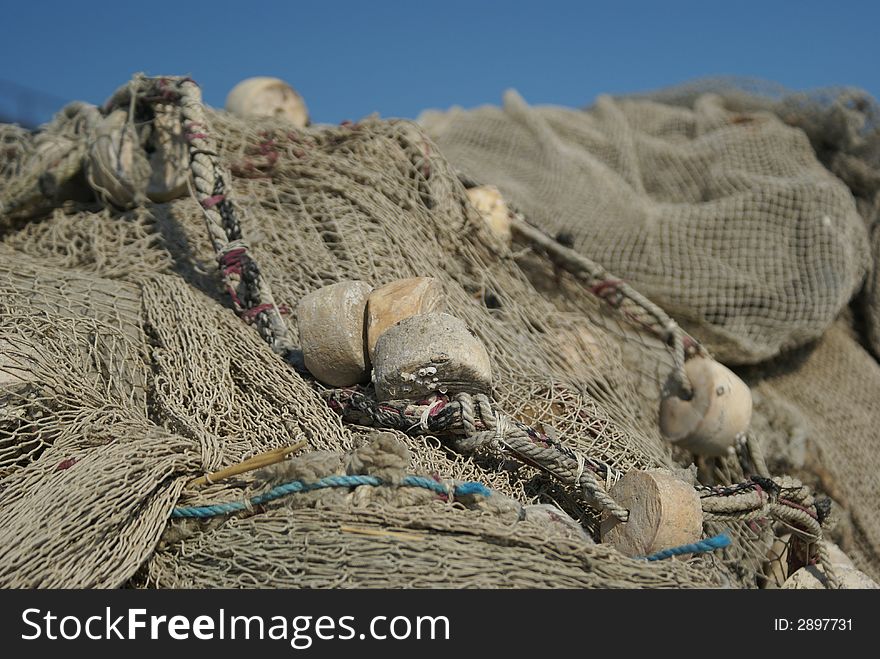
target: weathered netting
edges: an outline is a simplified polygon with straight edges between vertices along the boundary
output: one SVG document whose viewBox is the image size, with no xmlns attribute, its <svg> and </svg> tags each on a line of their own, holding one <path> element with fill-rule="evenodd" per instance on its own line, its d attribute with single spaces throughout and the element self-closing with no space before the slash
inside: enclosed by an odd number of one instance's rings
<svg viewBox="0 0 880 659">
<path fill-rule="evenodd" d="M 495 185 L 527 218 L 551 234 L 571 240 L 577 250 L 628 281 L 661 306 L 707 346 L 717 358 L 728 363 L 755 363 L 821 336 L 862 283 L 868 264 L 865 229 L 848 189 L 820 164 L 803 132 L 790 127 L 768 113 L 746 113 L 729 110 L 718 96 L 705 94 L 685 108 L 643 99 L 613 99 L 604 95 L 587 111 L 553 107 L 530 107 L 513 91 L 506 93 L 503 106 L 424 113 L 419 120 L 454 167 L 469 179 Z"/>
<path fill-rule="evenodd" d="M 880 500 L 880 441 L 876 430 L 880 427 L 880 366 L 859 343 L 846 320 L 841 318 L 826 334 L 816 346 L 788 356 L 786 360 L 751 368 L 744 374 L 756 393 L 758 414 L 753 427 L 766 444 L 764 449 L 771 471 L 795 474 L 803 481 L 833 498 L 838 519 L 831 536 L 859 568 L 877 579 L 880 574 L 880 525 L 875 504 Z"/>
<path fill-rule="evenodd" d="M 715 565 L 716 557 L 705 555 L 687 562 L 646 562 L 628 558 L 571 530 L 571 526 L 537 522 L 521 504 L 500 494 L 452 496 L 456 488 L 447 482 L 450 499 L 441 502 L 433 493 L 417 488 L 361 485 L 353 488 L 334 487 L 293 495 L 263 505 L 259 514 L 217 519 L 175 519 L 168 525 L 156 552 L 131 583 L 141 587 L 214 587 L 221 581 L 241 587 L 529 587 L 715 587 L 727 585 L 720 570 L 704 568 Z M 316 452 L 258 473 L 252 492 L 295 480 L 313 482 L 351 469 L 383 476 L 381 480 L 402 482 L 410 457 L 388 433 L 354 450 L 355 459 L 338 453 Z"/>
<path fill-rule="evenodd" d="M 802 129 L 810 141 L 819 160 L 849 187 L 871 235 L 871 266 L 859 305 L 864 311 L 866 336 L 874 355 L 880 355 L 880 270 L 876 265 L 880 260 L 880 119 L 880 105 L 866 90 L 850 87 L 830 87 L 800 92 L 791 90 L 777 84 L 759 80 L 721 77 L 696 81 L 641 96 L 667 104 L 689 107 L 702 95 L 712 94 L 723 99 L 724 106 L 732 112 L 772 113 L 787 124 Z"/>
<path fill-rule="evenodd" d="M 437 585 L 447 575 L 445 585 L 611 586 L 758 585 L 773 534 L 751 518 L 771 518 L 778 503 L 756 494 L 728 503 L 736 518 L 715 509 L 711 530 L 729 530 L 735 542 L 721 554 L 654 566 L 624 558 L 609 548 L 542 538 L 533 528 L 450 506 L 348 508 L 337 501 L 309 510 L 279 506 L 196 525 L 177 537 L 168 522 L 172 507 L 241 499 L 250 481 L 238 478 L 198 487 L 190 479 L 273 448 L 307 440 L 309 450 L 346 451 L 368 440 L 365 424 L 382 420 L 368 390 L 328 391 L 303 374 L 290 340 L 297 335 L 291 310 L 303 295 L 325 284 L 352 278 L 379 285 L 398 278 L 428 274 L 440 280 L 454 310 L 486 345 L 494 367 L 494 401 L 448 400 L 467 442 L 439 432 L 413 432 L 423 414 L 417 409 L 389 431 L 411 449 L 413 473 L 480 482 L 520 503 L 553 502 L 594 533 L 603 491 L 628 469 L 675 465 L 676 458 L 657 430 L 659 389 L 679 361 L 680 332 L 658 337 L 534 249 L 513 253 L 489 233 L 438 147 L 412 123 L 370 118 L 356 124 L 298 131 L 277 120 L 242 120 L 221 112 L 208 112 L 203 126 L 188 127 L 214 136 L 219 160 L 233 185 L 214 194 L 116 212 L 93 201 L 57 201 L 57 190 L 15 159 L 32 162 L 33 137 L 10 130 L 0 198 L 9 207 L 10 189 L 28 192 L 0 236 L 0 533 L 0 586 L 43 586 Z M 204 229 L 218 198 L 239 215 L 244 236 L 235 246 L 259 264 L 261 285 L 271 283 L 271 306 L 240 299 L 232 306 L 259 331 L 232 313 L 228 292 L 236 293 L 234 271 L 221 248 L 222 273 L 214 254 L 224 237 Z M 747 495 L 755 485 L 735 457 L 702 465 L 707 486 L 744 481 Z M 79 106 L 56 120 L 60 134 L 71 125 L 93 111 Z M 404 531 L 403 536 L 341 532 L 340 525 Z M 554 451 L 555 477 L 534 455 Z M 388 570 L 388 543 L 400 548 L 400 559 Z M 55 167 L 83 145 L 73 139 L 70 150 L 47 166 Z M 507 438 L 515 450 L 498 453 L 495 438 Z M 299 550 L 298 570 L 283 568 Z M 728 493 L 708 492 L 710 507 Z M 266 323 L 267 309 L 276 314 L 277 327 Z M 415 529 L 427 538 L 405 539 Z"/>
<path fill-rule="evenodd" d="M 836 500 L 839 520 L 834 536 L 862 570 L 876 576 L 880 565 L 875 514 L 868 503 L 877 500 L 877 402 L 880 397 L 880 370 L 855 339 L 836 327 L 814 344 L 867 278 L 857 304 L 857 327 L 864 325 L 866 341 L 877 355 L 880 330 L 880 213 L 880 112 L 876 101 L 863 91 L 843 88 L 800 93 L 752 81 L 718 79 L 621 99 L 602 98 L 587 111 L 529 107 L 513 93 L 505 97 L 504 107 L 425 114 L 419 120 L 464 178 L 495 185 L 536 223 L 637 285 L 726 363 L 747 364 L 773 358 L 768 366 L 746 371 L 757 395 L 752 427 L 767 452 L 773 473 L 793 473 Z M 701 470 L 701 479 L 739 480 L 738 465 L 732 462 Z M 580 304 L 576 291 L 548 287 L 543 291 L 565 309 Z M 623 356 L 631 372 L 644 362 L 644 351 L 629 350 Z M 758 542 L 775 529 L 754 525 L 742 532 Z M 772 374 L 765 379 L 754 375 L 766 368 Z M 643 392 L 653 391 L 649 372 Z"/>
<path fill-rule="evenodd" d="M 880 530 L 873 504 L 880 495 L 877 427 L 880 422 L 880 369 L 861 344 L 880 356 L 880 151 L 880 105 L 869 93 L 857 88 L 837 87 L 797 92 L 772 83 L 746 79 L 721 78 L 698 81 L 640 96 L 654 101 L 687 108 L 707 93 L 721 99 L 729 112 L 772 115 L 804 132 L 822 164 L 849 187 L 870 238 L 871 262 L 862 292 L 853 302 L 854 318 L 844 314 L 817 344 L 786 354 L 773 362 L 745 372 L 755 392 L 758 408 L 754 428 L 762 439 L 774 472 L 792 473 L 834 498 L 841 517 L 833 536 L 861 569 L 876 578 L 880 573 Z"/>
<path fill-rule="evenodd" d="M 339 588 L 414 587 L 443 588 L 582 588 L 586 587 L 705 588 L 722 586 L 710 559 L 689 564 L 678 561 L 644 562 L 626 558 L 610 547 L 550 537 L 540 525 L 501 519 L 492 514 L 465 510 L 439 503 L 415 506 L 376 504 L 364 508 L 322 507 L 315 509 L 293 509 L 282 507 L 244 519 L 232 519 L 218 527 L 160 548 L 136 581 L 140 585 L 157 587 L 212 588 L 221 583 L 237 587 Z"/>
</svg>

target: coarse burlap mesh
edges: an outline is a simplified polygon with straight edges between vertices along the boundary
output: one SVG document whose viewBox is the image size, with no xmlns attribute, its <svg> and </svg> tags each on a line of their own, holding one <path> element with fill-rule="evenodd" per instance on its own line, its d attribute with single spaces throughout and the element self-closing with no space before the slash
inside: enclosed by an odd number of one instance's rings
<svg viewBox="0 0 880 659">
<path fill-rule="evenodd" d="M 615 99 L 603 96 L 587 111 L 554 107 L 531 107 L 512 90 L 505 95 L 503 106 L 425 113 L 418 119 L 456 169 L 470 179 L 494 185 L 533 222 L 550 232 L 572 240 L 576 249 L 631 283 L 670 313 L 725 363 L 755 363 L 820 336 L 862 283 L 868 265 L 865 229 L 847 187 L 820 165 L 805 135 L 768 113 L 742 113 L 729 110 L 718 95 L 698 95 L 691 106 L 680 107 L 643 99 Z"/>
<path fill-rule="evenodd" d="M 93 201 L 59 201 L 57 189 L 41 184 L 26 212 L 5 216 L 0 224 L 0 521 L 0 585 L 5 586 L 512 586 L 760 586 L 773 530 L 753 523 L 706 530 L 731 532 L 732 546 L 714 555 L 650 564 L 625 558 L 607 547 L 550 537 L 531 524 L 433 501 L 414 506 L 360 505 L 315 496 L 313 509 L 295 502 L 201 523 L 168 523 L 172 508 L 241 499 L 253 483 L 245 477 L 197 487 L 191 479 L 266 450 L 305 440 L 309 450 L 347 451 L 369 440 L 369 430 L 343 422 L 325 401 L 323 389 L 284 362 L 230 309 L 198 202 L 190 198 L 118 212 Z M 304 294 L 335 281 L 358 278 L 376 286 L 409 275 L 439 278 L 454 312 L 484 341 L 494 364 L 494 398 L 501 409 L 610 467 L 609 481 L 630 469 L 688 464 L 692 456 L 674 454 L 656 428 L 660 389 L 672 364 L 665 345 L 635 328 L 536 251 L 506 247 L 488 231 L 442 151 L 413 123 L 370 118 L 353 125 L 297 130 L 277 120 L 242 120 L 221 112 L 207 113 L 223 166 L 233 174 L 232 196 L 251 251 L 295 335 L 297 319 L 289 312 Z M 393 433 L 412 451 L 411 473 L 480 482 L 521 503 L 554 503 L 594 533 L 598 516 L 579 496 L 531 466 L 498 457 L 461 455 L 434 437 Z M 864 270 L 863 237 L 849 207 L 825 230 L 804 219 L 791 244 L 812 246 L 815 234 L 834 256 L 822 275 L 827 317 L 805 329 L 799 318 L 787 339 L 773 323 L 759 324 L 777 342 L 773 350 L 817 336 L 848 298 Z M 794 148 L 790 171 L 806 167 L 810 183 L 779 194 L 789 202 L 819 208 L 848 199 L 848 191 Z M 4 127 L 0 193 L 22 183 L 38 146 L 32 136 Z M 746 477 L 734 457 L 701 463 L 701 480 L 707 484 L 740 482 Z M 56 134 L 75 140 L 87 110 L 59 115 Z M 717 324 L 707 338 L 714 349 L 739 331 Z M 677 314 L 672 292 L 644 288 Z M 787 206 L 771 199 L 765 208 L 766 220 Z M 613 222 L 595 231 L 596 237 L 621 234 Z M 704 201 L 676 204 L 700 212 Z M 763 233 L 752 241 L 759 249 L 769 238 Z M 865 564 L 878 560 L 866 549 Z M 65 179 L 73 189 L 85 182 Z"/>
</svg>

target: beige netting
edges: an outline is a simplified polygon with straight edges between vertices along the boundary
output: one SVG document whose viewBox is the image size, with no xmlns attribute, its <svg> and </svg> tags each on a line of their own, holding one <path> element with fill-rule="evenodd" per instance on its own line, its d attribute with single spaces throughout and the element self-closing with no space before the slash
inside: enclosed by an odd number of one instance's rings
<svg viewBox="0 0 880 659">
<path fill-rule="evenodd" d="M 868 264 L 865 229 L 848 189 L 818 162 L 806 136 L 768 113 L 745 114 L 727 109 L 719 96 L 703 94 L 689 107 L 677 107 L 647 100 L 600 98 L 588 112 L 555 107 L 530 107 L 514 92 L 507 92 L 503 106 L 423 114 L 420 121 L 452 164 L 468 178 L 495 185 L 531 220 L 549 232 L 572 241 L 576 249 L 627 280 L 668 311 L 723 361 L 730 363 L 754 363 L 820 336 L 862 283 Z"/>
<path fill-rule="evenodd" d="M 816 347 L 809 340 L 819 337 L 866 279 L 861 297 L 867 341 L 877 353 L 880 232 L 877 225 L 880 202 L 880 115 L 876 101 L 859 89 L 835 89 L 795 94 L 778 86 L 719 79 L 623 99 L 602 98 L 588 111 L 529 107 L 512 92 L 501 107 L 425 114 L 419 119 L 457 169 L 468 178 L 496 185 L 536 222 L 639 286 L 727 362 L 745 364 L 775 357 L 763 379 L 748 371 L 757 387 L 753 428 L 770 453 L 773 473 L 793 472 L 834 497 L 842 511 L 837 537 L 865 571 L 877 575 L 876 515 L 868 502 L 877 500 L 877 401 L 880 397 L 880 369 L 856 341 L 835 327 Z M 570 305 L 576 292 L 555 292 Z"/>
<path fill-rule="evenodd" d="M 579 526 L 551 507 L 549 519 L 540 506 L 526 506 L 502 495 L 460 495 L 443 503 L 434 493 L 415 487 L 362 486 L 352 490 L 333 488 L 304 493 L 266 504 L 259 515 L 206 522 L 179 518 L 167 526 L 157 551 L 132 583 L 148 587 L 214 587 L 219 583 L 248 587 L 534 587 L 714 587 L 728 585 L 718 569 L 699 569 L 715 565 L 715 557 L 705 556 L 691 562 L 645 562 L 626 558 L 610 548 L 594 544 Z M 377 433 L 350 454 L 318 451 L 257 473 L 257 489 L 264 489 L 292 478 L 307 481 L 353 473 L 380 476 L 386 481 L 402 482 L 412 457 L 391 434 Z"/>
<path fill-rule="evenodd" d="M 723 586 L 718 570 L 674 561 L 648 563 L 627 558 L 611 548 L 549 536 L 541 525 L 498 519 L 490 513 L 470 512 L 436 503 L 427 505 L 390 508 L 382 503 L 365 508 L 279 509 L 245 519 L 235 519 L 192 539 L 160 547 L 137 582 L 152 587 L 212 588 L 220 584 L 237 587 L 340 588 L 426 587 L 433 588 L 707 588 Z"/>
<path fill-rule="evenodd" d="M 559 446 L 556 478 L 509 455 L 486 450 L 492 435 L 506 437 L 477 399 L 471 424 L 483 424 L 470 454 L 444 434 L 390 431 L 411 450 L 410 472 L 445 481 L 477 481 L 520 504 L 554 503 L 594 534 L 604 490 L 628 469 L 691 463 L 688 455 L 674 455 L 657 430 L 659 390 L 681 357 L 639 321 L 610 306 L 534 249 L 512 251 L 488 231 L 438 147 L 412 123 L 369 118 L 354 125 L 298 130 L 278 120 L 241 120 L 222 112 L 210 112 L 191 137 L 210 132 L 233 189 L 119 212 L 93 201 L 58 201 L 57 192 L 29 168 L 37 139 L 17 131 L 5 131 L 0 200 L 7 210 L 0 227 L 0 386 L 0 586 L 240 586 L 244 585 L 655 586 L 759 585 L 774 531 L 764 522 L 780 504 L 754 492 L 709 490 L 705 486 L 746 481 L 750 453 L 700 464 L 710 532 L 730 531 L 734 543 L 719 554 L 657 565 L 625 558 L 606 547 L 547 536 L 532 523 L 431 500 L 406 506 L 313 497 L 204 522 L 168 523 L 172 508 L 241 500 L 255 484 L 249 476 L 197 487 L 191 479 L 270 449 L 307 441 L 308 450 L 342 453 L 372 440 L 367 428 L 341 420 L 338 404 L 353 392 L 330 392 L 301 373 L 294 350 L 280 358 L 264 340 L 268 333 L 276 350 L 297 331 L 291 310 L 305 293 L 342 279 L 360 279 L 376 286 L 403 277 L 426 275 L 440 279 L 452 309 L 486 345 L 494 364 L 494 408 L 535 429 L 536 445 Z M 793 142 L 791 171 L 806 167 L 809 182 L 782 194 L 804 212 L 788 258 L 812 264 L 811 235 L 827 248 L 821 309 L 833 316 L 861 275 L 864 257 L 845 190 L 801 153 L 798 137 Z M 248 251 L 271 291 L 288 333 L 274 332 L 258 307 L 235 306 L 256 328 L 236 317 L 222 280 L 205 218 L 219 197 L 238 213 Z M 50 164 L 39 160 L 44 175 L 80 157 L 96 109 L 79 106 L 59 116 L 53 131 L 72 140 Z M 830 319 L 793 320 L 786 339 L 778 321 L 761 325 L 761 341 L 772 335 L 775 349 L 819 333 Z M 835 204 L 843 213 L 817 230 L 813 215 Z M 151 125 L 148 97 L 132 116 L 141 131 Z M 794 507 L 814 504 L 812 496 L 792 485 Z M 798 310 L 817 308 L 801 291 L 792 291 Z M 777 266 L 794 278 L 806 271 L 783 259 Z M 594 230 L 594 237 L 622 235 L 613 223 Z M 770 200 L 765 221 L 787 208 Z M 805 535 L 822 534 L 815 512 Z M 719 323 L 710 338 L 736 334 Z M 730 493 L 730 517 L 717 504 Z M 666 204 L 701 210 L 703 203 Z"/>
<path fill-rule="evenodd" d="M 877 433 L 880 426 L 880 366 L 859 343 L 844 320 L 840 320 L 826 333 L 817 346 L 792 355 L 783 363 L 773 363 L 751 369 L 746 375 L 755 390 L 760 412 L 753 427 L 764 439 L 771 471 L 793 473 L 834 499 L 839 519 L 834 535 L 840 546 L 855 562 L 859 568 L 876 578 L 880 575 L 880 523 L 875 504 L 880 500 L 880 440 Z"/>
<path fill-rule="evenodd" d="M 810 141 L 819 160 L 849 187 L 871 235 L 871 266 L 859 307 L 864 309 L 866 335 L 874 355 L 880 355 L 880 272 L 875 264 L 880 263 L 880 237 L 877 232 L 880 221 L 880 103 L 864 90 L 850 87 L 832 87 L 802 92 L 795 91 L 765 81 L 724 77 L 700 80 L 640 96 L 664 103 L 686 107 L 692 106 L 696 99 L 708 93 L 721 97 L 725 107 L 734 112 L 772 113 L 787 124 L 802 129 Z"/>
</svg>

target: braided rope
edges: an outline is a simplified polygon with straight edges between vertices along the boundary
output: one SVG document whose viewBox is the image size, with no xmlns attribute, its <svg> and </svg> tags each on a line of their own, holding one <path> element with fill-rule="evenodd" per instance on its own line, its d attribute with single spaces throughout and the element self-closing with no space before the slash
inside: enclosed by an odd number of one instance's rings
<svg viewBox="0 0 880 659">
<path fill-rule="evenodd" d="M 462 453 L 471 453 L 480 449 L 511 454 L 522 462 L 538 468 L 565 484 L 582 492 L 590 504 L 602 511 L 607 511 L 621 521 L 627 521 L 629 512 L 606 492 L 603 481 L 614 479 L 614 469 L 602 462 L 582 455 L 495 408 L 488 396 L 462 393 L 451 399 L 440 394 L 423 401 L 389 401 L 378 403 L 357 387 L 325 391 L 329 406 L 349 422 L 395 429 L 408 433 L 428 433 L 445 435 L 454 449 Z M 431 411 L 425 414 L 426 407 Z"/>
<path fill-rule="evenodd" d="M 591 503 L 601 510 L 605 510 L 621 521 L 628 520 L 628 511 L 609 496 L 593 471 L 586 469 L 586 458 L 528 427 L 502 412 L 495 410 L 487 396 L 483 394 L 473 396 L 462 392 L 455 397 L 461 408 L 462 423 L 468 437 L 467 448 L 471 451 L 483 445 L 495 450 L 506 450 L 528 463 L 552 475 L 565 484 L 580 489 Z M 490 430 L 483 432 L 476 431 L 477 414 L 483 426 Z M 474 401 L 478 404 L 475 411 Z"/>
<path fill-rule="evenodd" d="M 822 566 L 829 588 L 834 589 L 838 589 L 842 588 L 842 583 L 834 565 L 831 560 L 830 554 L 826 542 L 820 541 L 816 543 L 817 562 Z"/>
<path fill-rule="evenodd" d="M 105 112 L 115 107 L 125 107 L 135 99 L 141 102 L 175 102 L 180 108 L 182 125 L 188 142 L 194 196 L 201 206 L 209 236 L 213 246 L 226 288 L 237 314 L 245 320 L 253 323 L 261 336 L 275 352 L 289 360 L 294 349 L 286 324 L 275 301 L 268 280 L 263 276 L 257 263 L 250 255 L 231 195 L 231 187 L 220 162 L 202 101 L 201 90 L 192 79 L 184 77 L 164 77 L 150 78 L 139 75 L 129 84 L 119 88 L 105 105 Z"/>
<path fill-rule="evenodd" d="M 458 446 L 470 450 L 483 446 L 496 450 L 506 450 L 526 462 L 550 474 L 563 483 L 580 490 L 593 505 L 624 522 L 628 519 L 629 511 L 613 499 L 607 492 L 595 472 L 586 465 L 596 466 L 596 461 L 588 460 L 568 447 L 555 442 L 493 407 L 489 398 L 484 394 L 472 395 L 463 393 L 457 395 L 455 399 L 460 406 L 462 423 L 467 436 L 467 443 L 458 442 Z M 476 425 L 477 415 L 487 431 L 479 432 Z M 605 465 L 606 474 L 611 469 Z"/>
<path fill-rule="evenodd" d="M 175 507 L 171 513 L 171 518 L 207 518 L 242 511 L 292 494 L 330 488 L 347 488 L 363 486 L 379 486 L 387 484 L 377 477 L 366 475 L 337 475 L 326 477 L 311 483 L 295 480 L 277 486 L 265 493 L 253 497 L 245 501 L 238 501 L 194 507 Z M 430 478 L 410 475 L 401 480 L 401 486 L 414 487 L 430 490 L 442 495 L 459 497 L 479 495 L 485 497 L 491 496 L 492 492 L 483 484 L 476 482 L 466 482 L 451 487 Z"/>
<path fill-rule="evenodd" d="M 750 471 L 763 478 L 770 478 L 771 476 L 757 438 L 752 432 L 746 432 L 745 434 L 737 437 L 735 446 L 741 465 L 745 471 Z"/>
<path fill-rule="evenodd" d="M 825 521 L 820 502 L 816 501 L 808 488 L 790 476 L 767 478 L 756 476 L 752 481 L 725 488 L 698 488 L 702 493 L 701 504 L 706 522 L 750 521 L 770 518 L 786 526 L 797 540 L 816 547 L 817 561 L 826 576 L 828 588 L 840 588 L 840 580 L 831 562 L 827 547 L 823 541 L 824 533 L 823 525 Z M 753 464 L 760 470 L 764 462 L 759 452 L 752 455 Z M 749 451 L 758 451 L 757 444 L 751 444 Z"/>
<path fill-rule="evenodd" d="M 599 264 L 558 242 L 541 230 L 525 221 L 518 213 L 513 213 L 512 228 L 517 234 L 545 254 L 557 266 L 565 270 L 589 286 L 592 293 L 620 312 L 639 329 L 646 329 L 662 340 L 669 350 L 673 361 L 673 366 L 666 386 L 666 393 L 690 400 L 693 391 L 684 369 L 687 358 L 695 354 L 707 354 L 704 348 L 692 337 L 686 334 L 666 312 L 627 283 L 615 278 Z"/>
</svg>

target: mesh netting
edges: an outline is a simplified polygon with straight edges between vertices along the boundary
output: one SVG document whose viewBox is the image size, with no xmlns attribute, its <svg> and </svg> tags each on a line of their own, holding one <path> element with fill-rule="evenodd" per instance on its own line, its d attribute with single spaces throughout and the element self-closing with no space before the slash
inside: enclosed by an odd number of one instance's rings
<svg viewBox="0 0 880 659">
<path fill-rule="evenodd" d="M 589 111 L 529 106 L 514 92 L 507 93 L 503 106 L 424 114 L 419 120 L 454 166 L 469 178 L 494 184 L 529 218 L 547 231 L 571 239 L 578 250 L 630 282 L 672 314 L 724 362 L 754 363 L 820 336 L 859 287 L 868 266 L 865 229 L 847 187 L 820 165 L 806 136 L 769 114 L 729 111 L 718 95 L 699 95 L 690 107 L 679 107 L 646 100 L 601 98 Z"/>
<path fill-rule="evenodd" d="M 278 509 L 243 520 L 236 519 L 188 540 L 169 543 L 156 552 L 138 579 L 139 585 L 158 587 L 212 588 L 222 584 L 239 587 L 385 588 L 389 587 L 428 588 L 709 588 L 724 585 L 713 579 L 720 573 L 703 565 L 671 561 L 649 563 L 628 559 L 609 547 L 549 537 L 543 526 L 501 519 L 492 514 L 467 511 L 440 504 L 392 508 L 381 504 L 361 509 L 323 507 L 319 509 Z"/>
<path fill-rule="evenodd" d="M 880 104 L 864 90 L 850 87 L 832 87 L 802 92 L 793 91 L 773 83 L 751 79 L 718 78 L 697 81 L 641 96 L 667 104 L 689 107 L 702 95 L 713 94 L 723 99 L 724 106 L 733 112 L 772 113 L 787 124 L 803 130 L 812 145 L 818 159 L 848 186 L 871 235 L 871 266 L 860 303 L 865 315 L 867 339 L 875 355 L 880 355 L 880 273 L 875 265 L 880 261 L 880 236 L 877 231 L 880 220 L 880 109 Z"/>
<path fill-rule="evenodd" d="M 628 559 L 608 547 L 551 536 L 530 522 L 429 500 L 403 506 L 374 501 L 364 506 L 321 496 L 204 522 L 168 524 L 172 508 L 242 499 L 254 482 L 244 476 L 201 486 L 191 480 L 271 449 L 307 442 L 308 450 L 344 453 L 372 440 L 367 427 L 344 421 L 330 404 L 339 397 L 304 374 L 293 353 L 282 358 L 232 310 L 205 219 L 211 205 L 188 198 L 114 211 L 82 193 L 85 178 L 67 166 L 81 157 L 95 110 L 77 106 L 58 116 L 55 141 L 4 128 L 0 201 L 7 204 L 0 228 L 0 533 L 6 551 L 0 561 L 0 585 L 7 586 L 500 586 L 760 586 L 774 529 L 755 522 L 767 501 L 727 521 L 716 506 L 708 531 L 730 531 L 733 545 L 713 556 L 653 564 Z M 440 280 L 452 311 L 483 341 L 493 361 L 495 406 L 600 469 L 605 488 L 632 468 L 671 467 L 692 462 L 660 438 L 657 421 L 660 390 L 676 361 L 665 341 L 633 322 L 535 249 L 509 248 L 488 230 L 438 147 L 413 123 L 370 119 L 351 125 L 298 130 L 279 120 L 243 120 L 222 112 L 208 112 L 203 130 L 214 136 L 221 165 L 231 173 L 232 190 L 220 190 L 240 217 L 247 248 L 271 289 L 292 336 L 296 334 L 295 305 L 302 296 L 326 284 L 357 278 L 375 286 L 405 277 L 430 276 Z M 774 239 L 788 250 L 771 269 L 736 273 L 762 285 L 772 269 L 790 279 L 752 307 L 781 316 L 733 318 L 696 319 L 659 279 L 644 289 L 695 327 L 706 328 L 711 347 L 747 345 L 750 360 L 818 335 L 848 298 L 864 270 L 863 228 L 846 190 L 801 150 L 804 140 L 768 120 L 773 134 L 790 146 L 757 174 L 730 174 L 729 186 L 742 187 L 726 201 L 663 199 L 662 208 L 690 215 L 695 228 L 704 208 L 762 200 L 751 244 L 758 252 Z M 444 435 L 390 430 L 411 451 L 410 471 L 444 480 L 477 481 L 520 504 L 553 503 L 595 535 L 600 514 L 577 488 L 529 462 L 487 452 L 463 453 Z M 707 487 L 749 480 L 740 458 L 701 461 L 700 479 Z M 629 234 L 635 225 L 624 217 L 591 231 L 595 245 Z M 57 149 L 51 159 L 35 155 L 44 142 Z M 657 265 L 656 254 L 620 248 Z M 684 184 L 680 168 L 655 165 Z M 617 204 L 623 196 L 598 194 L 594 198 Z M 779 171 L 804 177 L 792 185 Z M 259 314 L 242 314 L 262 330 Z M 553 170 L 558 183 L 572 176 Z M 689 150 L 679 125 L 680 149 Z"/>
<path fill-rule="evenodd" d="M 199 205 L 190 198 L 118 212 L 91 205 L 66 204 L 38 222 L 21 222 L 4 235 L 2 267 L 3 371 L 15 374 L 15 385 L 4 391 L 2 447 L 4 537 L 19 538 L 2 566 L 5 585 L 120 585 L 151 551 L 171 507 L 189 477 L 242 460 L 257 452 L 306 438 L 311 448 L 347 449 L 358 431 L 344 425 L 317 392 L 218 301 L 225 299 Z M 256 126 L 218 112 L 210 117 L 225 163 L 236 173 L 236 202 L 246 222 L 251 250 L 272 282 L 278 302 L 291 308 L 308 291 L 341 279 L 360 279 L 376 285 L 406 276 L 429 275 L 441 280 L 452 307 L 486 344 L 493 360 L 499 403 L 514 416 L 552 428 L 570 444 L 619 470 L 670 464 L 669 452 L 626 380 L 618 344 L 596 328 L 596 353 L 575 363 L 559 354 L 567 333 L 593 324 L 581 313 L 557 316 L 551 303 L 541 299 L 513 261 L 499 253 L 444 160 L 412 124 L 369 120 L 354 126 L 302 133 L 269 121 Z M 415 449 L 417 471 L 473 479 L 525 501 L 556 499 L 578 518 L 595 519 L 573 497 L 532 468 L 487 458 L 466 458 L 449 451 L 435 438 L 399 435 Z M 99 539 L 114 546 L 110 556 L 95 549 Z M 161 451 L 142 448 L 148 440 L 166 444 Z M 48 492 L 71 491 L 62 505 Z M 124 440 L 138 455 L 121 453 Z"/>
<path fill-rule="evenodd" d="M 773 470 L 797 475 L 834 499 L 839 517 L 834 533 L 835 539 L 860 569 L 877 578 L 880 574 L 880 528 L 875 503 L 880 495 L 880 445 L 877 438 L 880 410 L 877 396 L 880 389 L 880 366 L 859 343 L 845 320 L 839 320 L 826 334 L 816 347 L 799 351 L 783 363 L 773 363 L 754 368 L 747 374 L 750 384 L 755 388 L 760 411 L 755 428 L 768 444 L 766 451 Z"/>
</svg>

